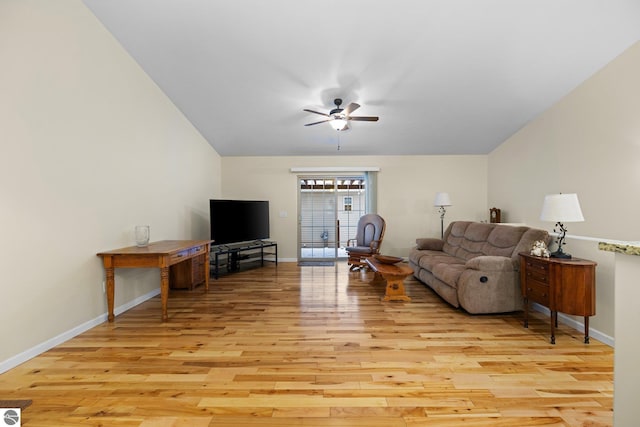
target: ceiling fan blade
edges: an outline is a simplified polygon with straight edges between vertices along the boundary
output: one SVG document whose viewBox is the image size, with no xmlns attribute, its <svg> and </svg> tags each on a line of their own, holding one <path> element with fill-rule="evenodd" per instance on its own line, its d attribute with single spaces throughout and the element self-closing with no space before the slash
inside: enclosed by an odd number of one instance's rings
<svg viewBox="0 0 640 427">
<path fill-rule="evenodd" d="M 321 115 L 327 117 L 331 117 L 330 115 L 325 113 L 319 112 L 312 110 L 308 109 L 304 109 L 302 110 L 308 112 Z"/>
<path fill-rule="evenodd" d="M 378 121 L 379 119 L 379 117 L 373 116 L 351 116 L 347 117 L 347 120 L 360 121 Z"/>
<path fill-rule="evenodd" d="M 360 108 L 360 105 L 352 102 L 353 103 L 348 104 L 344 110 L 341 112 L 344 114 L 347 116 L 348 116 L 354 111 L 359 108 Z"/>
<path fill-rule="evenodd" d="M 330 118 L 328 119 L 319 121 L 311 123 L 306 124 L 303 126 L 308 126 L 315 125 L 320 123 L 324 123 L 332 120 L 334 120 Z"/>
</svg>

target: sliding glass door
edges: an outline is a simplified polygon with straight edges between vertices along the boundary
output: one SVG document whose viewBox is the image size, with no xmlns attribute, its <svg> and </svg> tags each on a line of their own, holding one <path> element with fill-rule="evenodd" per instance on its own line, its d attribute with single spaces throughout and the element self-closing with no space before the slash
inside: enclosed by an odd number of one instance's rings
<svg viewBox="0 0 640 427">
<path fill-rule="evenodd" d="M 299 201 L 298 214 L 299 222 L 298 233 L 299 261 L 333 261 L 340 258 L 346 258 L 345 248 L 348 240 L 355 237 L 358 219 L 365 213 L 366 200 L 365 183 L 364 175 L 352 176 L 299 176 Z"/>
</svg>

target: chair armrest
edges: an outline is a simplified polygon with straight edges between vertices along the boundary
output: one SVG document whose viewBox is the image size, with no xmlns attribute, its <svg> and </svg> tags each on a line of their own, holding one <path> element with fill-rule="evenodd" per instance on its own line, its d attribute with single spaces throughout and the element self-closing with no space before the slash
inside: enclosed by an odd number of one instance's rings
<svg viewBox="0 0 640 427">
<path fill-rule="evenodd" d="M 467 261 L 465 266 L 468 268 L 480 271 L 513 271 L 515 270 L 513 262 L 511 258 L 499 256 L 478 256 Z"/>
<path fill-rule="evenodd" d="M 377 253 L 379 252 L 379 250 L 381 242 L 380 240 L 374 240 L 372 241 L 371 241 L 369 246 L 372 252 Z"/>
<path fill-rule="evenodd" d="M 356 241 L 356 239 L 354 238 L 350 239 L 348 239 L 346 244 L 347 248 L 349 246 L 357 246 L 354 244 Z"/>
<path fill-rule="evenodd" d="M 417 249 L 422 250 L 439 250 L 439 251 L 443 250 L 444 245 L 444 241 L 442 239 L 432 238 L 416 238 Z"/>
</svg>

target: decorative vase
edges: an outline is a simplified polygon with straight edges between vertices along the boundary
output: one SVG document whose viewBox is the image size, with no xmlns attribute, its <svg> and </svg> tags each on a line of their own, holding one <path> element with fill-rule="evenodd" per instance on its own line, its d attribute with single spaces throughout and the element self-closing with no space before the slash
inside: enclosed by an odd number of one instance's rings
<svg viewBox="0 0 640 427">
<path fill-rule="evenodd" d="M 150 238 L 150 227 L 147 225 L 139 225 L 135 227 L 135 238 L 136 246 L 141 247 L 148 246 Z"/>
</svg>

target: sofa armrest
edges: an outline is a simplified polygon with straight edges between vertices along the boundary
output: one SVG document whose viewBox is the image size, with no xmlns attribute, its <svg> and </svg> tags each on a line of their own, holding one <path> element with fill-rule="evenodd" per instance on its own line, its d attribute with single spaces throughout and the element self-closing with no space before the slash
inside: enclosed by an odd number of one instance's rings
<svg viewBox="0 0 640 427">
<path fill-rule="evenodd" d="M 442 251 L 444 246 L 444 241 L 440 239 L 434 238 L 416 238 L 417 249 L 422 250 L 435 250 Z"/>
<path fill-rule="evenodd" d="M 466 261 L 466 267 L 472 269 L 480 271 L 515 271 L 514 266 L 511 258 L 500 256 L 479 256 Z"/>
</svg>

